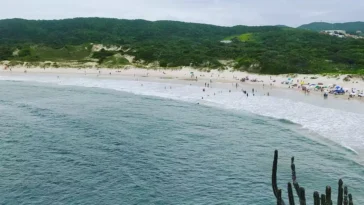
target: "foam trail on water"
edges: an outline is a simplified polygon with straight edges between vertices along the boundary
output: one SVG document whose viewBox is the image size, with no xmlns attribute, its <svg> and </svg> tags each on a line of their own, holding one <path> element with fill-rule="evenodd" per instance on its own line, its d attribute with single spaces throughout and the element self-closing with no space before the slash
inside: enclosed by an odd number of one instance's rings
<svg viewBox="0 0 364 205">
<path fill-rule="evenodd" d="M 90 78 L 66 78 L 58 79 L 54 77 L 46 76 L 1 76 L 0 80 L 32 81 L 62 85 L 93 87 L 117 90 L 142 95 L 154 96 L 195 103 L 199 103 L 222 108 L 247 111 L 256 114 L 274 118 L 287 120 L 301 125 L 305 128 L 318 134 L 355 152 L 359 150 L 364 150 L 364 115 L 328 108 L 324 108 L 302 102 L 298 102 L 291 100 L 264 96 L 246 97 L 242 92 L 234 92 L 230 93 L 226 90 L 220 94 L 221 89 L 211 88 L 202 93 L 202 88 L 194 86 L 152 82 L 102 79 Z"/>
</svg>

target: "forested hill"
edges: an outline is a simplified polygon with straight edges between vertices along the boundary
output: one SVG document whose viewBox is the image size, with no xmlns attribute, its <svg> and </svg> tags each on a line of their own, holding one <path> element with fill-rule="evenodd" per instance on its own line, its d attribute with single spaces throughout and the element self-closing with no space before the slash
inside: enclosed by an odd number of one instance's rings
<svg viewBox="0 0 364 205">
<path fill-rule="evenodd" d="M 299 27 L 298 28 L 311 30 L 313 31 L 332 30 L 344 30 L 348 32 L 352 32 L 360 31 L 364 32 L 364 22 L 355 22 L 339 23 L 335 23 L 317 22 L 313 22 L 313 23 L 302 25 Z"/>
<path fill-rule="evenodd" d="M 40 21 L 16 19 L 0 20 L 0 60 L 7 60 L 13 64 L 17 62 L 30 62 L 34 64 L 46 61 L 60 62 L 69 61 L 84 63 L 91 62 L 97 62 L 99 66 L 118 67 L 128 64 L 142 64 L 146 65 L 150 63 L 163 67 L 175 67 L 192 65 L 198 67 L 206 67 L 224 69 L 227 64 L 239 70 L 274 74 L 283 73 L 312 73 L 333 72 L 364 73 L 364 41 L 359 39 L 342 39 L 305 30 L 276 26 L 250 27 L 246 26 L 223 27 L 211 25 L 170 21 L 121 20 L 117 19 L 93 18 L 75 18 L 77 19 L 54 20 L 44 20 Z M 111 50 L 106 49 L 94 50 L 92 45 L 101 44 L 120 48 Z"/>
<path fill-rule="evenodd" d="M 0 43 L 12 45 L 22 43 L 43 44 L 54 47 L 62 47 L 66 45 L 78 45 L 91 42 L 95 43 L 112 44 L 128 44 L 141 43 L 155 41 L 168 41 L 179 40 L 196 41 L 211 40 L 218 41 L 228 36 L 249 32 L 264 32 L 278 29 L 274 27 L 249 27 L 245 26 L 223 27 L 203 24 L 189 23 L 170 21 L 158 21 L 154 22 L 143 20 L 125 20 L 97 18 L 75 18 L 77 19 L 53 20 L 43 20 L 39 21 L 16 19 L 0 20 Z"/>
</svg>

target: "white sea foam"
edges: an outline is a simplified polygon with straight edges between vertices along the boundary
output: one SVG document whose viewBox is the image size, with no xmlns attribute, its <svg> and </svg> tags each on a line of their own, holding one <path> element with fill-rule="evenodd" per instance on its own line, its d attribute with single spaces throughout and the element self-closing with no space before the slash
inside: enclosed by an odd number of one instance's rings
<svg viewBox="0 0 364 205">
<path fill-rule="evenodd" d="M 87 78 L 66 78 L 58 79 L 54 77 L 36 76 L 2 76 L 0 80 L 9 80 L 32 81 L 62 85 L 93 87 L 117 90 L 142 95 L 154 96 L 195 103 L 200 103 L 227 109 L 242 110 L 264 116 L 280 119 L 284 119 L 303 126 L 303 127 L 320 135 L 353 151 L 364 150 L 364 115 L 335 109 L 319 107 L 311 104 L 285 99 L 263 96 L 247 97 L 239 92 L 234 92 L 230 93 L 227 91 L 220 93 L 221 89 L 209 89 L 204 93 L 200 87 L 186 85 L 168 84 L 164 83 L 118 80 Z"/>
</svg>

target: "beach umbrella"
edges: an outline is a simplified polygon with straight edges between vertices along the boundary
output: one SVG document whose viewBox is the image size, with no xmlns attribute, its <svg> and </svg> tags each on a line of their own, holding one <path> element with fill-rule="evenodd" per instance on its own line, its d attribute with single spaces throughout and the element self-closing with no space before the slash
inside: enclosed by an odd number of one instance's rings
<svg viewBox="0 0 364 205">
<path fill-rule="evenodd" d="M 341 89 L 341 86 L 337 85 L 338 86 L 335 86 L 336 91 L 337 90 Z"/>
</svg>

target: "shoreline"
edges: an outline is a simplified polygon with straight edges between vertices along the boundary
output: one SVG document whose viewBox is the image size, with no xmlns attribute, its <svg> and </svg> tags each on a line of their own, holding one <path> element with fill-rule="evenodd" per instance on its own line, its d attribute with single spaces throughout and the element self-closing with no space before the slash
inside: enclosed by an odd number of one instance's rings
<svg viewBox="0 0 364 205">
<path fill-rule="evenodd" d="M 203 87 L 207 84 L 221 84 L 220 86 L 224 88 L 228 88 L 227 84 L 238 84 L 238 89 L 246 86 L 261 90 L 266 88 L 270 89 L 291 90 L 289 91 L 305 94 L 299 87 L 292 87 L 293 84 L 299 84 L 302 82 L 313 84 L 322 84 L 327 86 L 338 85 L 349 91 L 343 95 L 334 95 L 330 94 L 328 100 L 333 99 L 340 99 L 348 101 L 356 101 L 364 104 L 364 98 L 360 98 L 357 96 L 349 98 L 350 89 L 355 88 L 359 93 L 364 90 L 364 79 L 356 78 L 352 78 L 348 83 L 342 80 L 348 75 L 342 75 L 336 78 L 329 77 L 325 76 L 305 74 L 287 75 L 267 75 L 255 74 L 244 72 L 223 70 L 225 71 L 212 70 L 209 72 L 201 71 L 186 67 L 179 70 L 147 69 L 142 68 L 116 69 L 103 68 L 99 69 L 93 68 L 86 69 L 68 68 L 38 68 L 14 67 L 10 70 L 0 69 L 0 76 L 35 74 L 40 75 L 44 74 L 51 75 L 79 76 L 94 77 L 113 79 L 129 78 L 129 80 L 153 81 L 162 82 L 177 83 L 188 84 L 188 83 Z M 323 92 L 310 89 L 310 93 L 306 96 L 318 96 L 323 97 Z M 240 79 L 249 77 L 250 81 L 241 82 Z M 256 82 L 251 82 L 250 79 L 256 79 Z M 285 84 L 289 79 L 291 84 Z"/>
</svg>

